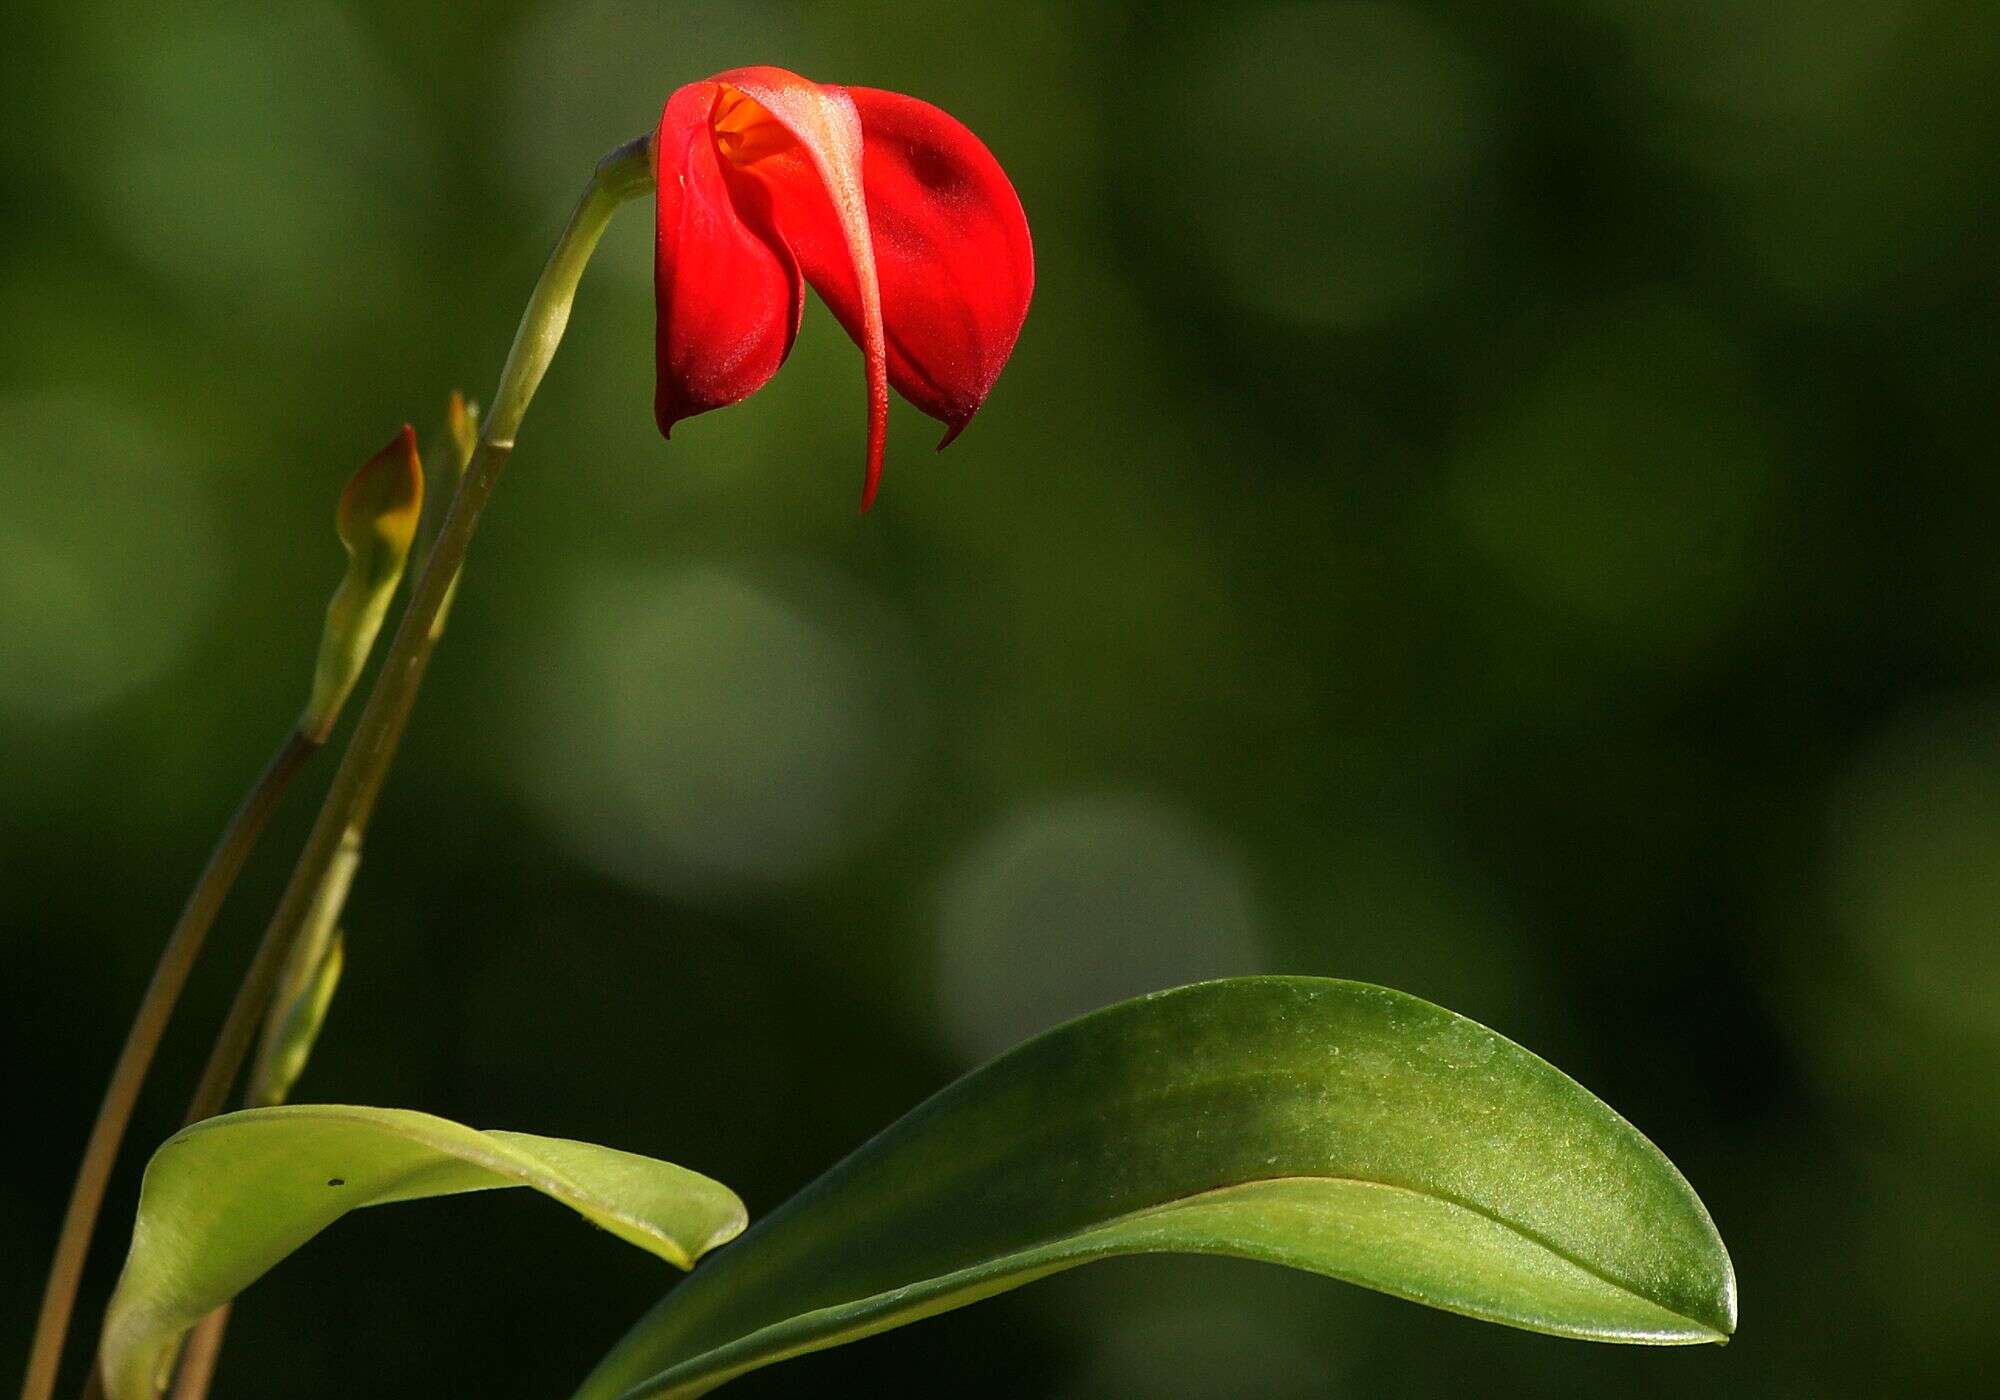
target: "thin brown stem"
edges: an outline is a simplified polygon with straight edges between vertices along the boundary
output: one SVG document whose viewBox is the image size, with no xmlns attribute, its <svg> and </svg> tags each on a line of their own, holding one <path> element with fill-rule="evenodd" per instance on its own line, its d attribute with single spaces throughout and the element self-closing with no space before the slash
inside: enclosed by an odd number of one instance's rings
<svg viewBox="0 0 2000 1400">
<path fill-rule="evenodd" d="M 462 563 L 465 550 L 512 445 L 482 442 L 476 451 L 439 533 L 305 848 L 232 1003 L 184 1118 L 189 1124 L 221 1112 L 269 1006 L 290 947 L 335 861 L 358 861 L 360 841 L 411 711 L 436 642 L 431 624 Z M 204 1319 L 190 1339 L 173 1392 L 175 1400 L 202 1400 L 216 1365 L 227 1317 L 226 1307 Z M 102 1394 L 100 1368 L 93 1364 L 83 1400 L 97 1400 Z"/>
<path fill-rule="evenodd" d="M 46 1285 L 22 1390 L 23 1400 L 45 1400 L 53 1393 L 78 1289 L 110 1177 L 142 1087 L 166 1029 L 212 925 L 247 858 L 292 779 L 320 745 L 295 729 L 278 749 L 229 820 L 164 946 L 114 1067 L 78 1169 Z"/>
<path fill-rule="evenodd" d="M 650 152 L 642 139 L 619 149 L 600 163 L 544 269 L 516 335 L 485 430 L 457 488 L 316 823 L 214 1047 L 186 1118 L 191 1123 L 220 1111 L 249 1051 L 290 947 L 323 877 L 344 844 L 356 850 L 397 750 L 434 648 L 433 626 L 452 587 L 481 514 L 514 445 L 513 436 L 566 327 L 577 284 L 612 211 L 650 185 Z"/>
<path fill-rule="evenodd" d="M 202 1319 L 189 1334 L 181 1355 L 169 1400 L 203 1400 L 211 1386 L 224 1340 L 232 1304 L 225 1303 Z"/>
<path fill-rule="evenodd" d="M 225 1020 L 186 1115 L 189 1124 L 221 1111 L 269 1008 L 283 966 L 315 898 L 337 858 L 357 859 L 366 827 L 397 750 L 441 630 L 437 623 L 450 598 L 472 535 L 513 447 L 515 433 L 564 333 L 580 277 L 615 208 L 652 186 L 650 143 L 643 137 L 609 154 L 597 167 L 537 282 L 503 369 L 492 412 L 437 533 L 382 667 L 303 852 Z M 197 1331 L 200 1370 L 174 1391 L 176 1400 L 204 1400 L 227 1311 L 218 1311 Z"/>
<path fill-rule="evenodd" d="M 482 442 L 452 503 L 312 832 L 234 999 L 189 1106 L 185 1119 L 190 1124 L 221 1111 L 259 1029 L 294 937 L 324 876 L 343 846 L 356 852 L 416 699 L 433 650 L 429 627 L 457 570 L 512 445 Z"/>
</svg>

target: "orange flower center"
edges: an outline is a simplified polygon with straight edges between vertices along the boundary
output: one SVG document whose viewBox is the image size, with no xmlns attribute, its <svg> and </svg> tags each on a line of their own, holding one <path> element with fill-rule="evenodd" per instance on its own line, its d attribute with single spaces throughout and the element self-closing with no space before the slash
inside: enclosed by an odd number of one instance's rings
<svg viewBox="0 0 2000 1400">
<path fill-rule="evenodd" d="M 761 105 L 736 88 L 722 84 L 709 120 L 718 152 L 728 163 L 742 167 L 792 147 L 795 143 L 789 131 Z"/>
</svg>

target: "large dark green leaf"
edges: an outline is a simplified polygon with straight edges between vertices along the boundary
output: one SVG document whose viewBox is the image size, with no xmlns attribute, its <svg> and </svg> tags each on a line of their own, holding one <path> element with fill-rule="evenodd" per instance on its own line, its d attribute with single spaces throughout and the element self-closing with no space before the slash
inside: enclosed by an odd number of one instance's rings
<svg viewBox="0 0 2000 1400">
<path fill-rule="evenodd" d="M 103 1356 L 111 1400 L 151 1400 L 187 1329 L 348 1211 L 365 1206 L 524 1184 L 553 1197 L 617 1236 L 683 1268 L 744 1228 L 743 1205 L 726 1187 L 682 1167 L 590 1144 L 504 1132 L 483 1132 L 413 1111 L 326 1105 L 301 1105 L 249 1110 L 205 1120 L 168 1139 L 147 1167 L 131 1250 L 106 1317 Z"/>
<path fill-rule="evenodd" d="M 950 1086 L 866 1145 L 696 1271 L 635 1327 L 583 1386 L 578 1400 L 698 1396 L 740 1373 L 975 1301 L 1061 1269 L 1119 1253 L 1180 1252 L 1232 1255 L 1294 1266 L 1487 1320 L 1578 1339 L 1666 1344 L 1726 1341 L 1736 1322 L 1735 1284 L 1728 1256 L 1702 1203 L 1667 1159 L 1620 1116 L 1550 1065 L 1486 1028 L 1418 999 L 1379 987 L 1322 979 L 1262 978 L 1203 984 L 1124 1003 L 1049 1032 Z"/>
</svg>

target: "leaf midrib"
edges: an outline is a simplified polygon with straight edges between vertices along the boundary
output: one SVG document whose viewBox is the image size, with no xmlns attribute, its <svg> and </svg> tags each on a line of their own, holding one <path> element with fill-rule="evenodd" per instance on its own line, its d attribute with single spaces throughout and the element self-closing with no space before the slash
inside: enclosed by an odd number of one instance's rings
<svg viewBox="0 0 2000 1400">
<path fill-rule="evenodd" d="M 1218 1183 L 1181 1196 L 1175 1196 L 1007 1251 L 1024 1252 L 1086 1229 L 1094 1229 L 1219 1190 L 1276 1180 L 1318 1180 L 1374 1186 L 1397 1190 L 1467 1209 L 1572 1263 L 1612 1287 L 1651 1302 L 1633 1285 L 1609 1276 L 1540 1233 L 1509 1220 L 1490 1207 L 1446 1193 L 1396 1181 L 1354 1175 L 1317 1172 L 1286 1172 L 1271 1176 L 1254 1175 Z M 973 1177 L 996 1163 L 1018 1156 L 1024 1147 L 1032 1147 L 1065 1135 L 1100 1114 L 1078 1111 L 1042 1119 L 1042 1126 L 964 1157 L 943 1173 L 932 1172 L 931 1181 L 950 1185 Z M 1121 1107 L 1159 1102 L 1222 1086 L 1268 1081 L 1311 1084 L 1309 1073 L 1299 1068 L 1264 1068 L 1204 1076 L 1133 1094 L 1120 1100 Z M 784 1216 L 813 1204 L 803 1196 L 793 1198 L 782 1212 L 766 1218 L 764 1229 L 776 1228 Z M 868 1151 L 873 1139 L 856 1149 L 840 1166 Z M 945 1277 L 977 1264 L 947 1270 L 935 1277 Z M 738 1243 L 748 1243 L 754 1232 Z"/>
<path fill-rule="evenodd" d="M 1139 1209 L 1115 1215 L 1076 1230 L 1042 1237 L 979 1262 L 883 1290 L 782 1317 L 659 1369 L 646 1380 L 622 1393 L 619 1400 L 635 1400 L 658 1391 L 653 1387 L 678 1371 L 690 1371 L 679 1383 L 697 1380 L 702 1359 L 745 1345 L 772 1331 L 830 1314 L 846 1312 L 917 1289 L 927 1289 L 931 1297 L 949 1296 L 957 1283 L 973 1283 L 981 1273 L 1010 1258 L 1034 1254 L 1080 1236 L 1113 1230 L 1122 1225 L 1164 1213 L 1249 1186 L 1294 1182 L 1362 1186 L 1449 1205 L 1481 1217 L 1571 1265 L 1615 1291 L 1644 1302 L 1718 1340 L 1727 1338 L 1705 1323 L 1644 1294 L 1555 1243 L 1475 1203 L 1397 1183 L 1356 1176 L 1319 1173 L 1288 1173 L 1254 1178 L 1169 1197 Z M 821 1348 L 780 1349 L 770 1362 Z M 836 1326 L 822 1336 L 837 1337 L 842 1329 Z M 1050 1267 L 1049 1273 L 1071 1265 L 1064 1263 Z M 1260 1076 L 1222 1076 L 1217 1079 Z"/>
</svg>

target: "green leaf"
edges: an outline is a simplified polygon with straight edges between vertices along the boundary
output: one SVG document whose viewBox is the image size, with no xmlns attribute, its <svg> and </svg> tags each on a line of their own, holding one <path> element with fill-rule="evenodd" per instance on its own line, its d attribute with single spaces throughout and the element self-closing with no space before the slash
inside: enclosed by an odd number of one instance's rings
<svg viewBox="0 0 2000 1400">
<path fill-rule="evenodd" d="M 640 1322 L 584 1384 L 578 1400 L 697 1396 L 746 1371 L 961 1306 L 1079 1263 L 1125 1253 L 1176 1252 L 1229 1255 L 1293 1266 L 1471 1316 L 1571 1338 L 1664 1344 L 1725 1341 L 1736 1325 L 1735 1281 L 1727 1254 L 1700 1200 L 1664 1156 L 1616 1113 L 1547 1063 L 1476 1023 L 1402 993 L 1357 983 L 1305 978 L 1257 978 L 1202 984 L 1123 1003 L 1047 1033 L 953 1084 L 875 1138 L 699 1269 Z"/>
<path fill-rule="evenodd" d="M 735 1195 L 717 1182 L 675 1165 L 586 1143 L 507 1132 L 481 1132 L 416 1111 L 330 1105 L 302 1105 L 248 1110 L 209 1119 L 181 1131 L 159 1149 L 146 1170 L 131 1250 L 109 1307 L 104 1334 L 104 1371 L 110 1400 L 151 1400 L 164 1380 L 186 1330 L 348 1211 L 364 1206 L 511 1186 L 527 1185 L 569 1206 L 613 1234 L 682 1268 L 743 1230 L 746 1212 Z"/>
</svg>

